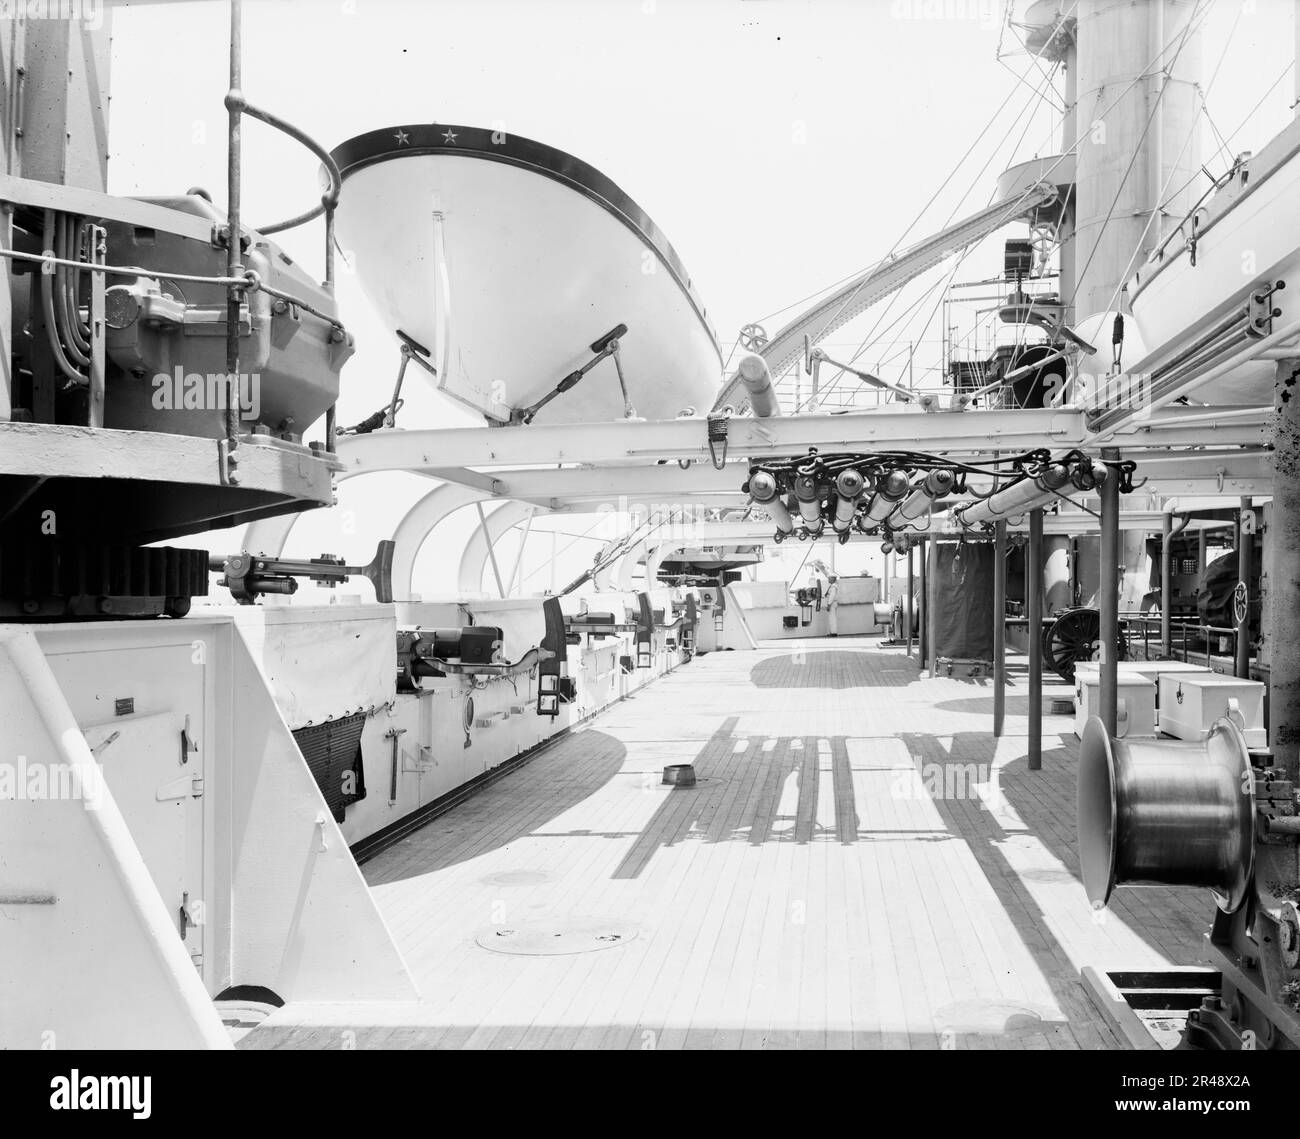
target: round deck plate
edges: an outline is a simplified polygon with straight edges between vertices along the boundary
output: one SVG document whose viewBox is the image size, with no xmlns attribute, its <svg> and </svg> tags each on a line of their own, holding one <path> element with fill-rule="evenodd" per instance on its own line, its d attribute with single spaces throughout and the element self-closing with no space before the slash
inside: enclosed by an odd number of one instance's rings
<svg viewBox="0 0 1300 1139">
<path fill-rule="evenodd" d="M 1041 1031 L 1043 1027 L 1043 1012 L 1030 1006 L 999 1000 L 967 1000 L 945 1006 L 935 1011 L 934 1020 L 938 1029 L 971 1034 L 1006 1034 Z"/>
<path fill-rule="evenodd" d="M 584 953 L 616 948 L 634 939 L 638 933 L 637 927 L 625 921 L 594 918 L 527 921 L 483 928 L 474 936 L 477 944 L 494 952 L 519 955 L 560 955 Z"/>
</svg>

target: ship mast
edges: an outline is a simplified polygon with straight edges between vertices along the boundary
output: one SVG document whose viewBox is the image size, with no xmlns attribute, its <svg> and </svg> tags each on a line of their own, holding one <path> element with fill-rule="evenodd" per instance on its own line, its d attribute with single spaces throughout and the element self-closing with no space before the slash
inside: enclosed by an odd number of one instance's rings
<svg viewBox="0 0 1300 1139">
<path fill-rule="evenodd" d="M 1065 75 L 1065 106 L 1061 124 L 1061 154 L 1075 154 L 1074 188 L 1060 236 L 1061 285 L 1067 326 L 1112 310 L 1126 310 L 1122 284 L 1161 241 L 1169 220 L 1185 217 L 1198 191 L 1196 175 L 1201 163 L 1197 121 L 1202 111 L 1200 26 L 1205 0 L 1154 0 L 1146 4 L 1115 4 L 1107 0 L 1038 0 L 1026 11 L 1026 46 L 1048 60 L 1062 62 Z"/>
</svg>

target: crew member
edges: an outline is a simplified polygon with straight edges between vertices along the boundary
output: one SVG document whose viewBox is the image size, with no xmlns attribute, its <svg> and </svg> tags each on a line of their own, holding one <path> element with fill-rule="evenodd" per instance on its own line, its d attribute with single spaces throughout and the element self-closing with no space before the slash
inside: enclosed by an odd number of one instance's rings
<svg viewBox="0 0 1300 1139">
<path fill-rule="evenodd" d="M 838 577 L 830 576 L 828 580 L 828 584 L 824 599 L 827 605 L 828 617 L 828 636 L 838 636 L 838 617 L 839 595 Z"/>
</svg>

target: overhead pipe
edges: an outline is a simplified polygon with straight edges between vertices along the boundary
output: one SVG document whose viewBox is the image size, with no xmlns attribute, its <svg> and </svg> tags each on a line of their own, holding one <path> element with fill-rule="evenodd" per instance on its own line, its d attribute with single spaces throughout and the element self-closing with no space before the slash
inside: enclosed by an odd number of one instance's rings
<svg viewBox="0 0 1300 1139">
<path fill-rule="evenodd" d="M 737 373 L 748 394 L 750 405 L 754 416 L 764 418 L 782 415 L 779 397 L 775 388 L 767 361 L 760 355 L 750 353 L 746 355 L 739 361 Z"/>
<path fill-rule="evenodd" d="M 824 525 L 821 512 L 821 496 L 816 478 L 810 474 L 799 474 L 794 481 L 794 494 L 804 527 L 814 536 L 819 535 Z"/>
<path fill-rule="evenodd" d="M 1038 475 L 1024 478 L 1003 490 L 994 493 L 987 498 L 953 508 L 953 516 L 964 527 L 1021 514 L 1028 510 L 1047 504 L 1057 497 L 1068 497 L 1076 491 L 1090 488 L 1076 486 L 1073 490 L 1064 489 L 1071 483 L 1071 472 L 1065 463 L 1050 463 Z M 1103 479 L 1108 472 L 1104 465 L 1097 464 Z M 1090 472 L 1091 477 L 1096 477 L 1096 472 Z"/>
<path fill-rule="evenodd" d="M 781 496 L 777 478 L 766 471 L 757 471 L 749 479 L 749 491 L 752 502 L 764 508 L 772 518 L 780 534 L 785 535 L 792 533 L 794 527 L 792 517 Z"/>
<path fill-rule="evenodd" d="M 900 530 L 929 513 L 935 500 L 949 493 L 956 482 L 955 473 L 947 469 L 937 469 L 917 478 L 911 485 L 911 492 L 894 510 L 887 518 L 886 525 L 892 530 Z"/>
<path fill-rule="evenodd" d="M 835 480 L 836 498 L 835 512 L 832 524 L 835 532 L 843 534 L 849 531 L 856 513 L 858 503 L 867 488 L 867 480 L 858 470 L 850 468 L 841 472 Z"/>
<path fill-rule="evenodd" d="M 882 523 L 893 511 L 896 505 L 907 495 L 910 485 L 907 475 L 902 470 L 895 470 L 888 473 L 881 481 L 867 508 L 866 517 L 871 523 Z"/>
</svg>

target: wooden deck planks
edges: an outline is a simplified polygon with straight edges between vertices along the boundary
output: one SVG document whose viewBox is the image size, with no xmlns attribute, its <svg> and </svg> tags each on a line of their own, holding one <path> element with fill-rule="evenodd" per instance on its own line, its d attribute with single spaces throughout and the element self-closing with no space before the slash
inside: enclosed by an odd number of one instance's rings
<svg viewBox="0 0 1300 1139">
<path fill-rule="evenodd" d="M 1075 742 L 1068 717 L 1045 716 L 1045 770 L 1030 773 L 1015 694 L 1002 741 L 990 737 L 991 690 L 986 684 L 918 676 L 914 662 L 866 639 L 782 644 L 700 658 L 556 742 L 547 752 L 376 857 L 363 868 L 423 996 L 379 1024 L 372 1010 L 357 1010 L 356 1047 L 625 1048 L 1096 1048 L 1117 1044 L 1079 983 L 1079 967 L 1196 963 L 1213 905 L 1202 891 L 1157 889 L 1122 893 L 1104 921 L 1095 921 L 1078 882 L 1073 843 Z M 517 956 L 486 951 L 474 938 L 483 927 L 579 916 L 633 922 L 639 936 L 615 949 L 561 956 Z M 320 1024 L 290 1006 L 244 1037 L 240 1047 L 340 1047 L 339 1009 Z M 660 789 L 658 771 L 669 763 L 694 762 L 703 782 L 691 792 Z"/>
</svg>

